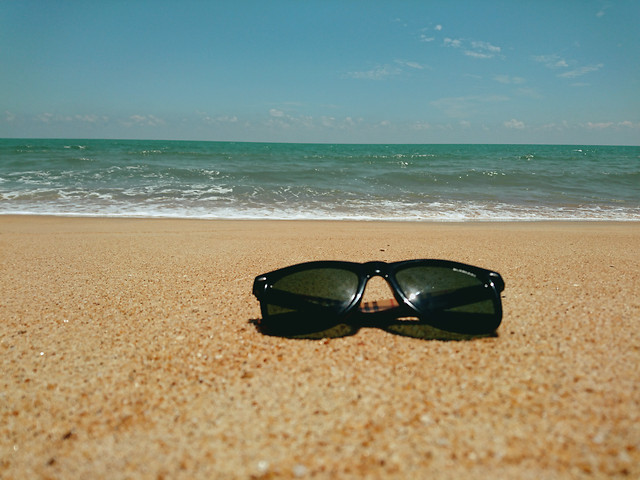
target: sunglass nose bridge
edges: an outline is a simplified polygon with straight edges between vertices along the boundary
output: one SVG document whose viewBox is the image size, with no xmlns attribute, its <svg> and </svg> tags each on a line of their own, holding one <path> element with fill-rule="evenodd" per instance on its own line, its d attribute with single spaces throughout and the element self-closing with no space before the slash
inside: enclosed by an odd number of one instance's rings
<svg viewBox="0 0 640 480">
<path fill-rule="evenodd" d="M 398 305 L 394 295 L 393 290 L 382 270 L 372 270 L 368 277 L 367 283 L 360 305 L 360 311 L 363 313 L 373 313 L 380 312 L 392 309 Z"/>
<path fill-rule="evenodd" d="M 384 262 L 376 261 L 364 263 L 364 267 L 369 278 L 373 277 L 378 276 L 386 278 L 388 275 L 388 265 Z"/>
</svg>

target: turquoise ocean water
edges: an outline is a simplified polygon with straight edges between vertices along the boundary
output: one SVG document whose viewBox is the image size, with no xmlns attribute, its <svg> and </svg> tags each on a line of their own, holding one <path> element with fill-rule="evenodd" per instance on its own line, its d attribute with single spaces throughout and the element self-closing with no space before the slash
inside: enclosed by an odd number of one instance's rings
<svg viewBox="0 0 640 480">
<path fill-rule="evenodd" d="M 355 219 L 463 221 L 506 220 L 640 220 L 640 147 L 604 146 L 503 145 L 346 145 L 168 141 L 0 139 L 0 214 L 39 214 L 96 216 L 166 217 L 189 218 Z"/>
</svg>

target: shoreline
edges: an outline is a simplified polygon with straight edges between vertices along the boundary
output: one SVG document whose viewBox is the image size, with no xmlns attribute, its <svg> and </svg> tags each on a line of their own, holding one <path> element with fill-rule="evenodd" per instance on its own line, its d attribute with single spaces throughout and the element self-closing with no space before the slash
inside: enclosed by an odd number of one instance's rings
<svg viewBox="0 0 640 480">
<path fill-rule="evenodd" d="M 602 219 L 598 218 L 584 219 L 580 218 L 516 219 L 471 219 L 459 220 L 453 219 L 449 220 L 427 219 L 414 220 L 402 219 L 379 219 L 373 218 L 369 219 L 347 218 L 272 218 L 234 217 L 230 218 L 216 217 L 184 217 L 162 216 L 109 215 L 30 213 L 0 213 L 0 219 L 23 218 L 64 219 L 97 220 L 138 220 L 161 221 L 191 221 L 214 222 L 305 222 L 346 223 L 350 222 L 357 223 L 375 223 L 432 224 L 440 225 L 455 224 L 541 224 L 583 223 L 588 224 L 594 223 L 615 224 L 627 224 L 640 223 L 640 219 Z"/>
<path fill-rule="evenodd" d="M 9 478 L 34 477 L 87 478 L 112 476 L 190 478 L 361 478 L 368 475 L 377 478 L 633 478 L 640 475 L 640 372 L 640 333 L 636 325 L 640 314 L 640 221 L 410 222 L 298 220 L 231 220 L 0 215 L 0 353 L 3 372 L 0 408 L 0 468 Z M 273 269 L 308 260 L 394 261 L 411 258 L 445 258 L 493 269 L 504 277 L 503 318 L 496 337 L 457 341 L 400 336 L 375 328 L 363 328 L 345 337 L 304 340 L 262 335 L 254 326 L 261 313 L 250 288 L 254 277 Z M 385 295 L 385 284 L 376 277 L 368 286 L 375 295 Z"/>
</svg>

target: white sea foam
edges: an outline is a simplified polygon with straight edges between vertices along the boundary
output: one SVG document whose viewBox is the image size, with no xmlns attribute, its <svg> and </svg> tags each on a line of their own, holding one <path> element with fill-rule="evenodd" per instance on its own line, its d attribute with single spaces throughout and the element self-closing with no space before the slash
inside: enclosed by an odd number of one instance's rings
<svg viewBox="0 0 640 480">
<path fill-rule="evenodd" d="M 534 210 L 512 205 L 502 205 L 486 206 L 474 204 L 464 205 L 448 205 L 440 204 L 429 209 L 413 208 L 397 209 L 390 205 L 385 208 L 367 209 L 363 208 L 355 210 L 318 208 L 279 208 L 275 205 L 263 206 L 240 207 L 233 205 L 219 205 L 213 208 L 194 205 L 184 206 L 172 200 L 150 204 L 113 202 L 113 197 L 108 194 L 93 194 L 93 198 L 102 202 L 80 204 L 66 201 L 76 199 L 78 192 L 70 192 L 64 195 L 57 196 L 59 201 L 32 205 L 28 208 L 0 209 L 0 214 L 37 214 L 83 216 L 102 216 L 186 218 L 203 219 L 268 219 L 291 220 L 301 219 L 324 220 L 362 220 L 405 221 L 528 221 L 551 220 L 595 220 L 640 221 L 640 212 L 622 208 L 584 208 L 564 209 L 545 207 Z"/>
</svg>

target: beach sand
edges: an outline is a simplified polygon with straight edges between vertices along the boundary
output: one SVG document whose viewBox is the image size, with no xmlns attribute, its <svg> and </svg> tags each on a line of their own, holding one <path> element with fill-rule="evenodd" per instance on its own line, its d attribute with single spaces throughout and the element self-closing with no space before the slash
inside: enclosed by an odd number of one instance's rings
<svg viewBox="0 0 640 480">
<path fill-rule="evenodd" d="M 438 223 L 165 220 L 0 216 L 0 478 L 443 478 L 640 478 L 640 222 Z M 392 261 L 413 258 L 445 258 L 500 271 L 507 285 L 503 294 L 504 318 L 496 337 L 457 341 L 405 337 L 370 327 L 341 338 L 297 339 L 262 335 L 253 323 L 261 314 L 250 289 L 255 275 L 306 260 Z"/>
</svg>

